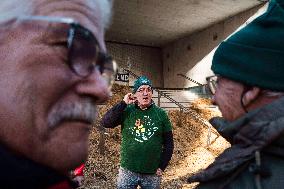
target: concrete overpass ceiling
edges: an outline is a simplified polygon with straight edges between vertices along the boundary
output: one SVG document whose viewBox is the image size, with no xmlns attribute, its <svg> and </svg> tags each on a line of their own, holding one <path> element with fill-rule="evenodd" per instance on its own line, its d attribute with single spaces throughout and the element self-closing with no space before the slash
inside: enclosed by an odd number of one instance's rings
<svg viewBox="0 0 284 189">
<path fill-rule="evenodd" d="M 112 24 L 107 32 L 106 37 L 107 41 L 147 46 L 160 47 L 178 39 L 191 34 L 199 30 L 201 30 L 215 23 L 222 21 L 239 13 L 264 3 L 260 0 L 114 0 L 114 12 Z"/>
</svg>

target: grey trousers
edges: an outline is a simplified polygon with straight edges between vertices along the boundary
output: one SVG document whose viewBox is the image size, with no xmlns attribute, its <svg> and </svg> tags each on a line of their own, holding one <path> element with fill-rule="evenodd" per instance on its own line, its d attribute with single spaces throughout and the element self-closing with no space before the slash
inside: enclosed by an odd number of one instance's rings
<svg viewBox="0 0 284 189">
<path fill-rule="evenodd" d="M 136 189 L 139 185 L 141 188 L 142 189 L 160 189 L 161 180 L 161 176 L 157 176 L 156 174 L 146 174 L 136 173 L 120 167 L 117 182 L 117 189 Z"/>
</svg>

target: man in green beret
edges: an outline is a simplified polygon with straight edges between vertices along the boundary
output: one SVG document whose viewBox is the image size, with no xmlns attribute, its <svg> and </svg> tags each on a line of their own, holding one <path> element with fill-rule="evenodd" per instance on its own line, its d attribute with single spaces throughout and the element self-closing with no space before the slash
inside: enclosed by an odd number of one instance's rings
<svg viewBox="0 0 284 189">
<path fill-rule="evenodd" d="M 215 53 L 212 64 L 212 70 L 217 76 L 217 81 L 216 85 L 209 84 L 211 88 L 215 86 L 214 90 L 213 103 L 217 104 L 224 118 L 214 118 L 210 121 L 220 134 L 230 142 L 231 146 L 218 156 L 210 166 L 196 174 L 188 178 L 188 182 L 200 182 L 198 189 L 214 188 L 223 189 L 278 189 L 283 188 L 284 184 L 284 83 L 284 0 L 271 0 L 267 11 L 238 32 L 225 41 L 221 43 Z"/>
<path fill-rule="evenodd" d="M 133 93 L 126 94 L 123 100 L 108 111 L 104 116 L 101 123 L 105 128 L 113 128 L 121 124 L 122 141 L 121 146 L 121 156 L 117 187 L 119 189 L 134 189 L 139 186 L 143 189 L 156 189 L 160 188 L 161 177 L 171 158 L 173 151 L 173 141 L 172 126 L 165 111 L 155 105 L 152 99 L 152 83 L 147 77 L 141 76 L 134 82 Z"/>
</svg>

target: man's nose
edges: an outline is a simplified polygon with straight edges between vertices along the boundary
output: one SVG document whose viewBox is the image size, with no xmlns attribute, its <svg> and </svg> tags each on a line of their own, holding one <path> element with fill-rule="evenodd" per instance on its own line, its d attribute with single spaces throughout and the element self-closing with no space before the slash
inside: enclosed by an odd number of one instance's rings
<svg viewBox="0 0 284 189">
<path fill-rule="evenodd" d="M 143 92 L 144 97 L 145 96 L 149 95 L 148 94 L 148 93 L 145 89 Z"/>
<path fill-rule="evenodd" d="M 93 98 L 95 102 L 100 104 L 106 102 L 110 97 L 111 93 L 110 88 L 107 82 L 98 69 L 94 69 L 93 73 L 92 73 L 87 77 L 81 80 L 79 84 L 76 86 L 76 90 L 80 95 L 89 96 Z"/>
</svg>

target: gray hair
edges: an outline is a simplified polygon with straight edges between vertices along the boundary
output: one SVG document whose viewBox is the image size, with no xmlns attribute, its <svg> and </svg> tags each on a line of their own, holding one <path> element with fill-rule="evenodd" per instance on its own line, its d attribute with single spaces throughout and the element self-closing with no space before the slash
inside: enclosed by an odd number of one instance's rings
<svg viewBox="0 0 284 189">
<path fill-rule="evenodd" d="M 105 28 L 109 27 L 111 21 L 112 11 L 112 5 L 113 0 L 100 0 L 97 2 L 101 2 L 99 4 L 101 11 L 103 15 L 103 20 L 104 26 Z"/>
<path fill-rule="evenodd" d="M 0 3 L 0 23 L 2 23 L 15 18 L 20 17 L 24 15 L 31 15 L 33 10 L 32 9 L 32 1 L 26 0 L 2 0 Z"/>
<path fill-rule="evenodd" d="M 1 0 L 0 3 L 0 24 L 10 20 L 16 18 L 26 15 L 33 15 L 36 0 Z M 94 7 L 98 6 L 102 14 L 102 21 L 106 29 L 109 26 L 111 18 L 112 8 L 112 0 L 87 0 L 87 1 L 90 5 L 90 6 Z"/>
</svg>

